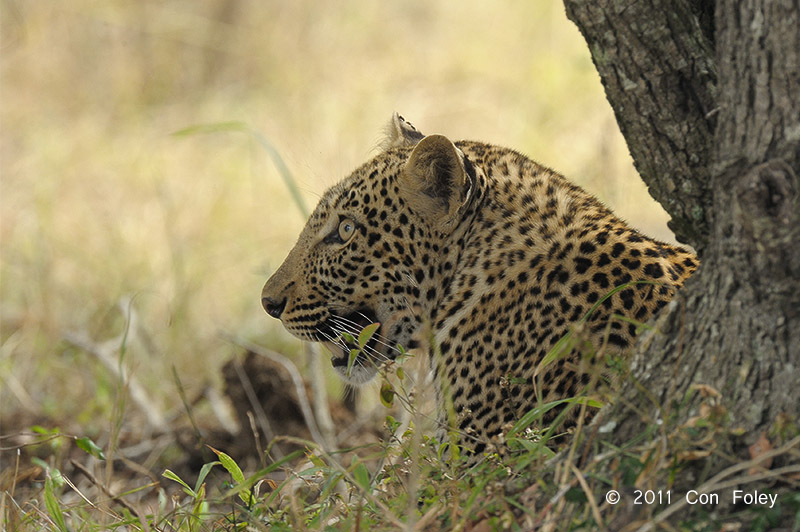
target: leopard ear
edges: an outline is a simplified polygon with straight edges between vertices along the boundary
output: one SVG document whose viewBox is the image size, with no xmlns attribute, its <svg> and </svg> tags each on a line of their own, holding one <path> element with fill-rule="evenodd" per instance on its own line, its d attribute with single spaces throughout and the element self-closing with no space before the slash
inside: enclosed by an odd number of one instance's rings
<svg viewBox="0 0 800 532">
<path fill-rule="evenodd" d="M 424 138 L 416 145 L 405 166 L 400 180 L 404 195 L 407 197 L 410 207 L 425 217 L 435 226 L 446 229 L 455 225 L 458 221 L 461 209 L 468 201 L 471 195 L 474 182 L 474 170 L 471 174 L 467 169 L 473 167 L 465 158 L 463 153 L 447 138 L 441 135 L 431 135 Z"/>
<path fill-rule="evenodd" d="M 410 123 L 401 116 L 396 111 L 386 129 L 386 138 L 382 144 L 383 150 L 406 146 L 410 147 L 416 145 L 425 136 Z"/>
</svg>

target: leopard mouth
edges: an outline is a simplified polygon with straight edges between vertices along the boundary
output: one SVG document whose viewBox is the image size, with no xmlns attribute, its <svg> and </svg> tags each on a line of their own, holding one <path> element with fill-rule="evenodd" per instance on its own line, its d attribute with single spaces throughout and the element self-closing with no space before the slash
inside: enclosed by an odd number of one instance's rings
<svg viewBox="0 0 800 532">
<path fill-rule="evenodd" d="M 332 366 L 341 372 L 353 368 L 362 368 L 368 365 L 378 367 L 387 356 L 380 351 L 383 344 L 379 340 L 380 324 L 368 338 L 362 336 L 364 329 L 373 324 L 379 323 L 375 312 L 368 308 L 363 308 L 344 315 L 332 314 L 324 326 L 327 331 L 325 344 L 329 347 L 332 354 L 331 361 Z"/>
</svg>

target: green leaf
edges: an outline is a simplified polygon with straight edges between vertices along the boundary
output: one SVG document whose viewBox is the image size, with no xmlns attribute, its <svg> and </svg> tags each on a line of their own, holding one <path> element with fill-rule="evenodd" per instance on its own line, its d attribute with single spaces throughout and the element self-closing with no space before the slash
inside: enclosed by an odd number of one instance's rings
<svg viewBox="0 0 800 532">
<path fill-rule="evenodd" d="M 396 421 L 394 417 L 390 415 L 387 415 L 385 420 L 387 425 L 388 426 L 391 433 L 394 433 L 401 424 L 400 422 Z"/>
<path fill-rule="evenodd" d="M 352 471 L 353 476 L 357 484 L 360 488 L 366 492 L 370 492 L 370 482 L 369 473 L 366 467 L 362 462 L 358 462 L 355 466 Z M 354 456 L 354 460 L 356 459 Z"/>
<path fill-rule="evenodd" d="M 52 478 L 55 486 L 59 488 L 63 487 L 66 483 L 62 474 L 57 468 L 53 468 L 48 464 L 44 461 L 36 457 L 32 457 L 31 462 L 44 470 L 48 476 Z"/>
<path fill-rule="evenodd" d="M 553 408 L 565 402 L 567 400 L 559 400 L 556 401 L 537 406 L 524 414 L 512 427 L 507 434 L 508 438 L 521 432 L 542 418 L 544 414 Z"/>
<path fill-rule="evenodd" d="M 54 486 L 59 488 L 63 487 L 66 483 L 64 478 L 60 471 L 56 468 L 49 468 L 49 472 L 52 478 Z"/>
<path fill-rule="evenodd" d="M 317 455 L 313 453 L 310 453 L 306 455 L 306 457 L 313 465 L 321 468 L 325 466 L 325 464 L 324 460 Z"/>
<path fill-rule="evenodd" d="M 258 471 L 246 479 L 242 484 L 242 485 L 223 494 L 223 497 L 227 497 L 235 493 L 240 493 L 240 488 L 250 488 L 259 480 L 288 462 L 291 462 L 306 454 L 306 450 L 300 449 L 290 453 L 279 460 Z M 270 501 L 280 489 L 280 488 L 270 495 Z M 281 484 L 281 488 L 287 481 L 292 479 L 290 478 Z"/>
<path fill-rule="evenodd" d="M 41 436 L 37 439 L 42 443 L 49 443 L 49 445 L 52 449 L 57 450 L 61 448 L 63 440 L 61 437 L 61 433 L 59 428 L 47 429 L 39 425 L 30 426 L 30 430 Z"/>
<path fill-rule="evenodd" d="M 238 464 L 228 455 L 209 446 L 209 447 L 218 457 L 222 466 L 226 469 L 236 483 L 239 484 L 244 482 L 245 478 Z"/>
<path fill-rule="evenodd" d="M 533 441 L 523 438 L 508 438 L 507 442 L 510 446 L 517 445 L 523 448 L 527 452 L 534 452 L 545 446 L 538 442 Z"/>
<path fill-rule="evenodd" d="M 453 464 L 458 464 L 461 460 L 461 448 L 458 444 L 457 440 L 457 436 L 455 432 L 451 431 L 450 436 L 450 442 L 446 448 L 441 450 L 447 450 L 450 454 L 450 462 Z"/>
<path fill-rule="evenodd" d="M 240 486 L 243 486 L 245 482 L 244 474 L 238 465 L 230 456 L 223 452 L 217 450 L 212 447 L 208 446 L 218 457 L 222 466 L 227 470 L 236 484 Z M 246 505 L 250 505 L 253 500 L 252 494 L 249 489 L 244 488 L 239 491 L 239 496 Z"/>
<path fill-rule="evenodd" d="M 181 479 L 175 473 L 168 469 L 166 469 L 162 474 L 164 477 L 174 481 L 180 484 L 184 487 L 185 492 L 194 498 L 197 498 L 197 493 L 193 490 Z"/>
<path fill-rule="evenodd" d="M 351 349 L 348 358 L 346 369 L 346 375 L 350 375 L 353 365 L 357 357 L 361 351 L 358 349 Z"/>
<path fill-rule="evenodd" d="M 41 459 L 37 457 L 31 457 L 31 462 L 46 471 L 47 470 L 49 469 L 49 465 L 44 461 Z"/>
<path fill-rule="evenodd" d="M 193 507 L 192 514 L 197 517 L 201 517 L 205 513 L 207 512 L 207 501 L 205 501 L 206 490 L 205 489 L 205 484 L 201 484 L 199 489 L 196 491 L 197 495 L 195 499 L 195 503 Z"/>
<path fill-rule="evenodd" d="M 357 344 L 355 337 L 353 337 L 350 333 L 344 332 L 341 335 L 342 339 L 346 342 L 353 345 Z"/>
<path fill-rule="evenodd" d="M 45 482 L 45 490 L 44 494 L 45 498 L 45 504 L 48 512 L 59 530 L 63 532 L 68 532 L 63 512 L 60 507 L 59 502 L 54 492 L 54 480 L 48 470 Z"/>
<path fill-rule="evenodd" d="M 105 456 L 102 449 L 94 442 L 89 438 L 85 437 L 75 439 L 77 447 L 81 449 L 91 455 L 101 460 L 105 460 Z"/>
<path fill-rule="evenodd" d="M 221 462 L 217 461 L 213 461 L 215 462 L 210 462 L 203 465 L 199 474 L 196 484 L 195 488 L 195 492 L 199 492 L 199 490 L 205 479 L 212 468 L 217 465 L 221 465 Z"/>
<path fill-rule="evenodd" d="M 446 442 L 439 444 L 437 448 L 437 456 L 440 461 L 442 460 L 445 455 L 446 451 L 448 450 L 448 446 L 451 445 L 447 442 Z"/>
<path fill-rule="evenodd" d="M 380 327 L 380 323 L 372 323 L 363 328 L 361 332 L 358 337 L 358 343 L 359 347 L 363 349 L 367 343 L 374 334 L 376 330 Z"/>
<path fill-rule="evenodd" d="M 380 401 L 385 407 L 390 408 L 393 404 L 395 392 L 392 386 L 388 381 L 384 381 L 381 387 L 380 392 Z"/>
</svg>

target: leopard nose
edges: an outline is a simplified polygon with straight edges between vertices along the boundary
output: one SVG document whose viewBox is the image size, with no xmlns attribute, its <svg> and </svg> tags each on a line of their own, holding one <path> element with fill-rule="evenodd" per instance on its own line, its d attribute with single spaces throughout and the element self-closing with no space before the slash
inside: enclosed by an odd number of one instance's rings
<svg viewBox="0 0 800 532">
<path fill-rule="evenodd" d="M 284 298 L 280 300 L 276 300 L 270 297 L 262 297 L 262 305 L 267 313 L 271 316 L 277 319 L 280 319 L 280 317 L 285 308 L 287 300 Z"/>
</svg>

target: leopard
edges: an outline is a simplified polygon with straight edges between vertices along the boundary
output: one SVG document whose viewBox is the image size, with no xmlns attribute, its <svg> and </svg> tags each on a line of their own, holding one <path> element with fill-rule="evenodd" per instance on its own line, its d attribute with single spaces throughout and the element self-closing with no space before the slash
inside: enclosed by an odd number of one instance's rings
<svg viewBox="0 0 800 532">
<path fill-rule="evenodd" d="M 269 316 L 279 319 L 290 334 L 303 340 L 324 343 L 331 353 L 331 364 L 344 380 L 357 387 L 374 379 L 383 366 L 394 363 L 401 354 L 426 352 L 435 392 L 438 424 L 459 435 L 459 444 L 472 453 L 484 452 L 527 413 L 539 406 L 579 396 L 591 380 L 591 372 L 585 370 L 585 351 L 570 344 L 557 356 L 552 356 L 571 334 L 609 352 L 628 352 L 643 325 L 668 303 L 700 263 L 692 251 L 650 238 L 627 224 L 590 193 L 560 174 L 514 150 L 477 141 L 452 141 L 444 135 L 425 135 L 395 112 L 381 152 L 324 193 L 291 251 L 262 288 L 261 304 Z M 365 343 L 356 337 L 371 324 L 373 331 Z M 558 409 L 551 409 L 541 422 L 551 422 Z"/>
</svg>

